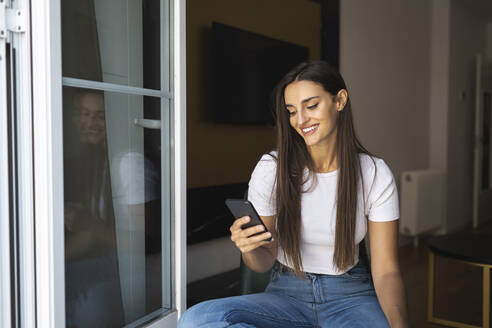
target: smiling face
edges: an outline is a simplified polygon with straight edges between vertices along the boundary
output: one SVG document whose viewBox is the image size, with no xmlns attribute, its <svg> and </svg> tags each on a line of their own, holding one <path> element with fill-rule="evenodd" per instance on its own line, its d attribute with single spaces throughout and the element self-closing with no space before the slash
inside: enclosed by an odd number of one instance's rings
<svg viewBox="0 0 492 328">
<path fill-rule="evenodd" d="M 289 115 L 289 121 L 292 128 L 303 137 L 307 147 L 327 145 L 334 141 L 336 136 L 336 127 L 338 111 L 342 110 L 345 104 L 346 98 L 346 91 L 343 89 L 339 91 L 336 97 L 328 92 L 320 85 L 311 81 L 302 80 L 293 82 L 286 86 L 284 94 L 285 105 Z"/>
<path fill-rule="evenodd" d="M 85 144 L 103 144 L 105 140 L 105 121 L 104 102 L 104 98 L 102 94 L 94 93 L 87 93 L 77 98 L 75 102 L 75 111 L 74 120 L 79 136 L 81 142 Z"/>
</svg>

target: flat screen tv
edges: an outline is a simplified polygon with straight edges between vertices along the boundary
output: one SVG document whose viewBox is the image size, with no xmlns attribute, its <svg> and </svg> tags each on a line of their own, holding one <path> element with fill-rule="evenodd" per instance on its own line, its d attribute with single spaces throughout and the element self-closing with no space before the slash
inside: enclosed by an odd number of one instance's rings
<svg viewBox="0 0 492 328">
<path fill-rule="evenodd" d="M 213 75 L 212 79 L 213 97 L 213 107 L 211 113 L 213 120 L 218 123 L 256 124 L 260 125 L 265 124 L 273 125 L 274 121 L 270 101 L 271 92 L 282 76 L 299 63 L 307 60 L 309 55 L 308 48 L 225 25 L 214 21 L 212 25 L 213 53 Z"/>
</svg>

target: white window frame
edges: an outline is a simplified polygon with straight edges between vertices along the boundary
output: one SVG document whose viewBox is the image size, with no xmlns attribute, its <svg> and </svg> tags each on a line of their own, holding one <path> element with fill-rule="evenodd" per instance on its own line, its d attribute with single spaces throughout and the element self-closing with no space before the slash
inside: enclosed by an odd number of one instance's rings
<svg viewBox="0 0 492 328">
<path fill-rule="evenodd" d="M 20 320 L 22 327 L 31 328 L 36 327 L 35 277 L 34 202 L 34 183 L 33 174 L 34 164 L 33 141 L 33 110 L 31 92 L 32 88 L 31 63 L 31 31 L 28 25 L 30 18 L 30 0 L 19 0 L 17 1 L 3 1 L 8 6 L 19 11 L 20 23 L 18 32 L 10 32 L 9 38 L 11 47 L 15 52 L 15 61 L 12 57 L 11 69 L 15 77 L 15 81 L 11 81 L 12 85 L 11 100 L 15 117 L 12 118 L 12 137 L 15 141 L 15 149 L 12 149 L 12 155 L 15 163 L 11 163 L 13 171 L 12 182 L 14 186 L 14 206 L 12 210 L 17 224 L 15 228 L 14 249 L 11 253 L 15 257 L 14 261 L 18 266 L 11 268 L 17 280 L 12 283 L 19 289 L 10 291 L 15 294 L 14 300 L 19 299 L 19 308 L 15 308 L 15 314 L 14 323 Z M 10 303 L 11 308 L 16 306 Z"/>
<path fill-rule="evenodd" d="M 33 125 L 34 187 L 34 211 L 36 255 L 36 327 L 65 327 L 64 245 L 63 234 L 64 229 L 63 198 L 63 163 L 62 107 L 61 34 L 60 0 L 31 0 L 32 13 L 37 13 L 32 16 L 32 83 Z M 186 76 L 186 42 L 185 17 L 186 1 L 172 0 L 173 18 L 173 81 L 174 89 L 173 132 L 171 144 L 174 159 L 172 176 L 174 189 L 174 215 L 173 219 L 174 241 L 173 303 L 175 308 L 172 312 L 147 324 L 146 327 L 176 327 L 177 321 L 186 307 Z"/>
<path fill-rule="evenodd" d="M 11 292 L 10 288 L 11 284 L 10 277 L 10 224 L 9 220 L 10 212 L 10 203 L 9 191 L 10 180 L 8 168 L 9 168 L 8 134 L 7 81 L 6 58 L 6 38 L 0 36 L 0 181 L 1 179 L 0 188 L 0 327 L 9 327 L 11 322 Z M 6 3 L 0 3 L 0 10 L 4 10 Z"/>
<path fill-rule="evenodd" d="M 64 232 L 64 212 L 63 203 L 64 197 L 63 184 L 63 138 L 62 101 L 61 66 L 61 32 L 60 1 L 31 1 L 32 11 L 37 14 L 32 16 L 32 76 L 33 86 L 34 124 L 33 128 L 34 138 L 33 152 L 36 159 L 34 169 L 35 188 L 34 192 L 36 201 L 35 213 L 36 221 L 35 225 L 36 233 L 36 291 L 37 321 L 38 327 L 65 327 Z"/>
</svg>

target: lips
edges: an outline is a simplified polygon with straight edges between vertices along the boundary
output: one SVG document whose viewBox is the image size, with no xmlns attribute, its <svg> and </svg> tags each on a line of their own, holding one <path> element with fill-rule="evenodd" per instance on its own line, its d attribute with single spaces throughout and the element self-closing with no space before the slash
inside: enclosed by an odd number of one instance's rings
<svg viewBox="0 0 492 328">
<path fill-rule="evenodd" d="M 301 129 L 301 130 L 304 136 L 308 136 L 313 134 L 317 131 L 319 124 L 315 124 L 303 129 Z"/>
</svg>

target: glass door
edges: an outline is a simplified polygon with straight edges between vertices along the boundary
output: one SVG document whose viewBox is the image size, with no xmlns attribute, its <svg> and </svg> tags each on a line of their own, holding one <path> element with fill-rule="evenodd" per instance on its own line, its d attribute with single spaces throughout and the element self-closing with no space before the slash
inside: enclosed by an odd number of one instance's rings
<svg viewBox="0 0 492 328">
<path fill-rule="evenodd" d="M 65 235 L 65 291 L 67 327 L 93 327 L 99 325 L 110 327 L 132 326 L 172 309 L 171 272 L 171 193 L 170 164 L 172 160 L 170 149 L 170 125 L 171 109 L 169 44 L 164 36 L 169 34 L 169 5 L 167 1 L 139 0 L 120 1 L 94 0 L 61 0 L 61 12 L 63 92 Z"/>
<path fill-rule="evenodd" d="M 20 0 L 13 2 L 0 0 L 0 37 L 3 23 L 16 33 L 0 40 L 0 266 L 0 326 L 8 327 L 176 327 L 178 317 L 185 308 L 185 207 L 185 57 L 184 2 L 177 0 Z M 4 22 L 1 10 L 12 4 L 20 11 L 11 11 Z"/>
<path fill-rule="evenodd" d="M 67 327 L 135 327 L 172 312 L 174 307 L 173 260 L 173 182 L 171 169 L 174 155 L 171 148 L 173 129 L 173 78 L 171 33 L 172 29 L 172 4 L 167 0 L 61 0 L 62 69 L 63 81 L 63 125 L 65 289 L 65 315 Z"/>
</svg>

